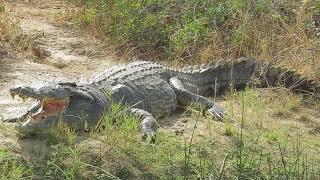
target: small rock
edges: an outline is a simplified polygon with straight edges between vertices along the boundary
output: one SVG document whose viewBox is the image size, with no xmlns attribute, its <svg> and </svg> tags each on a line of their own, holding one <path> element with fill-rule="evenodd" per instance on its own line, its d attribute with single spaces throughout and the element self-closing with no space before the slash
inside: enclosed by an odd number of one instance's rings
<svg viewBox="0 0 320 180">
<path fill-rule="evenodd" d="M 183 123 L 187 123 L 189 121 L 187 119 L 183 119 L 182 121 Z"/>
<path fill-rule="evenodd" d="M 183 134 L 184 133 L 184 129 L 175 129 L 175 131 L 174 131 L 176 135 Z"/>
</svg>

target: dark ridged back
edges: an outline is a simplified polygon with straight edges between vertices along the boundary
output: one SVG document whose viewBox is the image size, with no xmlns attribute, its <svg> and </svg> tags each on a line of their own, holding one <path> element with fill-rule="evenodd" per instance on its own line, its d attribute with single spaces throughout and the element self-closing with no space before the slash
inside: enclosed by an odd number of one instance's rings
<svg viewBox="0 0 320 180">
<path fill-rule="evenodd" d="M 172 75 L 178 77 L 183 83 L 186 89 L 198 94 L 203 95 L 207 95 L 212 92 L 217 91 L 217 92 L 224 91 L 232 86 L 236 88 L 244 87 L 253 77 L 255 73 L 257 64 L 254 60 L 250 59 L 246 59 L 242 58 L 237 60 L 229 60 L 227 61 L 223 60 L 219 61 L 215 64 L 210 64 L 185 68 L 180 71 L 173 70 Z"/>
<path fill-rule="evenodd" d="M 234 60 L 222 60 L 213 65 L 210 64 L 198 66 L 192 66 L 179 70 L 171 70 L 171 76 L 176 76 L 182 81 L 186 89 L 198 94 L 205 95 L 214 92 L 218 93 L 223 92 L 231 88 L 238 89 L 243 89 L 249 84 L 256 83 L 260 87 L 267 87 L 271 86 L 276 87 L 282 86 L 290 89 L 294 92 L 305 93 L 319 93 L 320 89 L 320 85 L 315 81 L 307 78 L 295 72 L 282 67 L 275 66 L 270 63 L 248 58 L 242 58 Z"/>
<path fill-rule="evenodd" d="M 152 81 L 152 76 L 158 76 L 162 79 L 168 82 L 169 78 L 176 77 L 181 80 L 185 88 L 194 93 L 205 95 L 214 91 L 219 92 L 224 91 L 232 87 L 236 89 L 244 88 L 247 84 L 257 80 L 260 84 L 261 87 L 276 86 L 283 86 L 291 89 L 295 91 L 315 92 L 320 90 L 319 85 L 315 82 L 306 78 L 301 77 L 301 75 L 287 69 L 286 68 L 276 67 L 268 63 L 248 58 L 241 58 L 236 60 L 223 60 L 219 61 L 215 64 L 205 64 L 186 67 L 182 69 L 175 69 L 171 68 L 151 62 L 145 61 L 138 61 L 124 65 L 114 66 L 92 79 L 91 83 L 96 86 L 105 88 L 106 87 L 114 86 L 119 83 L 124 84 L 142 84 L 148 81 Z M 146 86 L 150 85 L 150 83 L 146 83 Z"/>
<path fill-rule="evenodd" d="M 93 78 L 90 84 L 96 87 L 101 90 L 107 91 L 110 90 L 114 92 L 112 88 L 118 85 L 122 85 L 126 87 L 126 91 L 118 95 L 117 94 L 118 99 L 129 106 L 146 110 L 156 116 L 162 116 L 170 113 L 176 108 L 177 104 L 176 95 L 166 79 L 161 76 L 166 76 L 166 68 L 160 65 L 150 62 L 142 61 L 138 61 L 132 63 L 119 65 L 112 67 L 99 75 Z"/>
<path fill-rule="evenodd" d="M 105 87 L 114 86 L 118 84 L 127 83 L 141 83 L 141 81 L 150 79 L 148 77 L 154 76 L 158 76 L 165 71 L 165 68 L 161 65 L 154 63 L 146 61 L 137 61 L 127 64 L 122 64 L 114 66 L 94 77 L 92 79 L 89 83 L 94 85 L 98 87 Z"/>
</svg>

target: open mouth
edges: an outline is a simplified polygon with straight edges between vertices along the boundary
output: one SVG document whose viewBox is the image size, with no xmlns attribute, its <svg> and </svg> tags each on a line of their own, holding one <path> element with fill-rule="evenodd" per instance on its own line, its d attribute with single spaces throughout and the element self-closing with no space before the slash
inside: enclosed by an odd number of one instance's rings
<svg viewBox="0 0 320 180">
<path fill-rule="evenodd" d="M 14 100 L 15 95 L 16 97 L 17 95 L 20 99 L 24 100 L 29 98 L 36 99 L 38 102 L 35 104 L 30 108 L 29 107 L 28 113 L 31 118 L 27 118 L 28 122 L 35 123 L 41 123 L 45 121 L 48 117 L 52 116 L 56 116 L 63 111 L 68 104 L 69 102 L 69 97 L 61 98 L 57 99 L 45 97 L 40 97 L 38 98 L 34 95 L 24 94 L 20 91 L 18 92 L 13 89 L 13 90 L 9 91 Z"/>
<path fill-rule="evenodd" d="M 56 116 L 61 112 L 65 109 L 64 108 L 68 105 L 68 99 L 58 99 L 60 100 L 52 99 L 43 99 L 41 103 L 41 105 L 37 112 L 31 114 L 31 122 L 34 123 L 40 123 L 50 116 Z"/>
</svg>

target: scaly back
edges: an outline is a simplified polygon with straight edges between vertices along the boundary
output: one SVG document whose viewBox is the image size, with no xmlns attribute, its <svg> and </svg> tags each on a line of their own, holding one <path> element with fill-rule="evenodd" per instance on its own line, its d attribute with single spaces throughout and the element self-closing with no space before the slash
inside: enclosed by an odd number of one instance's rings
<svg viewBox="0 0 320 180">
<path fill-rule="evenodd" d="M 202 95 L 207 95 L 215 91 L 216 93 L 223 92 L 231 88 L 238 89 L 242 89 L 247 86 L 248 83 L 256 83 L 260 87 L 279 86 L 283 86 L 291 89 L 295 92 L 306 93 L 315 93 L 320 91 L 320 85 L 313 80 L 308 79 L 297 73 L 281 67 L 276 67 L 269 63 L 247 58 L 241 58 L 236 60 L 220 61 L 213 65 L 210 64 L 206 65 L 200 65 L 192 66 L 178 70 L 171 70 L 171 76 L 175 76 L 181 80 L 185 87 L 185 88 L 194 93 Z"/>
</svg>

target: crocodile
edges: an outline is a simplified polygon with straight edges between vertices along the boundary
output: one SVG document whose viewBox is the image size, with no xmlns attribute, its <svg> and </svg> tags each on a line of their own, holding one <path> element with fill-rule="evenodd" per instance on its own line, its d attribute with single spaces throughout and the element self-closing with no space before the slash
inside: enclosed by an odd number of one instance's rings
<svg viewBox="0 0 320 180">
<path fill-rule="evenodd" d="M 284 68 L 274 66 L 270 63 L 249 58 L 241 58 L 236 60 L 220 61 L 214 64 L 205 64 L 176 69 L 159 64 L 147 61 L 137 61 L 126 64 L 115 65 L 84 83 L 66 82 L 56 82 L 49 85 L 41 87 L 20 86 L 9 89 L 12 96 L 18 95 L 23 98 L 33 98 L 38 100 L 26 113 L 19 117 L 8 120 L 9 122 L 22 121 L 17 127 L 20 132 L 26 133 L 31 132 L 35 133 L 44 131 L 49 128 L 56 125 L 61 118 L 72 128 L 79 130 L 90 127 L 94 127 L 104 114 L 106 114 L 110 111 L 111 101 L 122 103 L 128 107 L 128 111 L 134 115 L 138 116 L 141 121 L 140 124 L 143 139 L 150 138 L 154 142 L 158 126 L 156 119 L 170 114 L 179 106 L 187 106 L 191 104 L 195 104 L 206 113 L 219 121 L 223 121 L 226 117 L 225 110 L 217 105 L 210 99 L 206 97 L 213 94 L 220 94 L 231 87 L 235 89 L 243 89 L 249 84 L 255 84 L 260 87 L 279 86 L 283 86 L 289 88 L 294 92 L 303 93 L 317 93 L 320 89 L 318 83 L 303 77 L 295 72 Z"/>
</svg>

